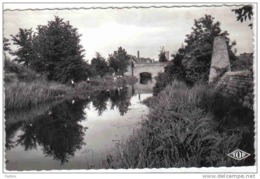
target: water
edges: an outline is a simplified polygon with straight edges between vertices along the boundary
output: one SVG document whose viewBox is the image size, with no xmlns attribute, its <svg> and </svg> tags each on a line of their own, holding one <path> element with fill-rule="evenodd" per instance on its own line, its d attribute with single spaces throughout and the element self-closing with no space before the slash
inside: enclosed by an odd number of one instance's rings
<svg viewBox="0 0 260 179">
<path fill-rule="evenodd" d="M 59 103 L 45 104 L 36 107 L 32 109 L 8 112 L 6 114 L 6 170 L 42 170 L 65 169 L 87 169 L 91 167 L 98 168 L 103 168 L 101 161 L 106 159 L 108 155 L 116 150 L 115 146 L 117 142 L 125 141 L 133 132 L 138 126 L 140 121 L 144 118 L 148 111 L 148 108 L 140 102 L 151 95 L 151 84 L 146 85 L 138 84 L 137 85 L 109 91 L 96 92 L 85 100 L 72 100 Z"/>
</svg>

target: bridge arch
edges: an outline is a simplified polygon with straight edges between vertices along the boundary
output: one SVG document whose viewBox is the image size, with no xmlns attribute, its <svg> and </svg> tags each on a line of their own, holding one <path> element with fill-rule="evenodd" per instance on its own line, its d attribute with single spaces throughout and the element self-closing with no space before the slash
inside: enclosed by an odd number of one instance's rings
<svg viewBox="0 0 260 179">
<path fill-rule="evenodd" d="M 136 77 L 139 79 L 140 79 L 140 74 L 146 72 L 151 74 L 153 78 L 157 76 L 159 72 L 164 72 L 164 67 L 169 63 L 162 63 L 156 62 L 158 63 L 151 63 L 137 64 L 139 63 L 134 64 L 133 71 L 133 75 Z M 130 65 L 127 73 L 125 74 L 128 75 L 132 75 L 131 73 L 132 73 L 131 65 Z"/>
</svg>

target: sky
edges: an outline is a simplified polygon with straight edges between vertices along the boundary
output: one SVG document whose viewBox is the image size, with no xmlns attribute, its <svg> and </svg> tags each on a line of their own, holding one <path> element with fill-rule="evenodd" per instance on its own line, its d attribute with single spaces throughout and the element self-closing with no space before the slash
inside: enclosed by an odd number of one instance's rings
<svg viewBox="0 0 260 179">
<path fill-rule="evenodd" d="M 85 50 L 85 60 L 90 61 L 95 55 L 97 51 L 106 58 L 121 46 L 130 54 L 137 55 L 137 51 L 140 51 L 140 56 L 157 60 L 160 48 L 164 46 L 165 50 L 170 52 L 170 54 L 175 53 L 181 46 L 184 41 L 186 34 L 190 34 L 194 23 L 194 19 L 198 19 L 202 17 L 206 14 L 212 15 L 215 19 L 221 23 L 221 29 L 229 32 L 231 41 L 236 40 L 237 54 L 248 52 L 253 52 L 253 30 L 248 27 L 248 22 L 244 23 L 236 21 L 236 15 L 231 10 L 239 6 L 191 6 L 185 7 L 162 8 L 147 8 L 143 9 L 139 8 L 127 9 L 93 9 L 71 10 L 44 10 L 32 11 L 28 10 L 24 11 L 4 11 L 4 37 L 9 38 L 12 33 L 14 35 L 18 33 L 19 28 L 33 28 L 34 31 L 38 25 L 46 25 L 48 21 L 54 20 L 54 16 L 62 17 L 65 21 L 69 21 L 72 26 L 78 29 L 79 34 L 81 34 L 81 44 Z M 3 9 L 17 9 L 40 8 L 62 8 L 67 7 L 71 8 L 76 7 L 96 7 L 119 6 L 114 4 L 110 5 L 100 4 L 96 5 L 92 4 L 75 5 L 71 4 L 19 4 L 5 4 Z M 123 6 L 132 6 L 124 4 Z"/>
</svg>

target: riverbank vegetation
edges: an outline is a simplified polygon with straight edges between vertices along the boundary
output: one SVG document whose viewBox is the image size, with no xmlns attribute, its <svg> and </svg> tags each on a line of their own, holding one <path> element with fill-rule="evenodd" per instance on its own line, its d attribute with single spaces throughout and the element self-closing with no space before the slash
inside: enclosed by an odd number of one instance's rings
<svg viewBox="0 0 260 179">
<path fill-rule="evenodd" d="M 30 107 L 38 104 L 41 103 L 49 101 L 54 101 L 60 99 L 66 95 L 72 92 L 72 88 L 69 87 L 64 85 L 53 82 L 40 81 L 36 80 L 38 81 L 28 82 L 19 82 L 7 83 L 5 86 L 5 107 L 8 109 L 20 108 L 25 107 Z"/>
<path fill-rule="evenodd" d="M 241 65 L 247 61 L 245 60 L 240 60 L 236 55 L 236 41 L 231 41 L 229 38 L 229 32 L 221 30 L 221 23 L 215 20 L 215 18 L 210 15 L 204 15 L 206 16 L 194 20 L 194 25 L 190 34 L 186 35 L 186 39 L 184 41 L 182 46 L 178 49 L 176 53 L 172 54 L 172 59 L 170 63 L 165 68 L 164 72 L 159 74 L 157 78 L 157 82 L 154 88 L 154 95 L 156 95 L 166 87 L 170 83 L 174 80 L 182 81 L 191 86 L 197 83 L 202 83 L 207 84 L 209 75 L 210 66 L 213 49 L 213 44 L 214 38 L 218 36 L 222 36 L 226 39 L 231 68 L 233 70 L 239 70 L 252 69 L 252 65 Z"/>
<path fill-rule="evenodd" d="M 171 85 L 169 85 L 155 97 L 146 101 L 151 109 L 146 119 L 142 122 L 140 126 L 126 142 L 117 145 L 118 151 L 111 163 L 111 167 L 118 168 L 146 168 L 191 167 L 210 167 L 250 165 L 254 165 L 254 116 L 252 111 L 239 105 L 234 99 L 225 97 L 204 85 L 196 85 L 191 88 L 181 82 L 174 81 Z M 238 148 L 253 154 L 245 160 L 237 162 L 226 155 Z"/>
<path fill-rule="evenodd" d="M 156 79 L 156 84 L 153 90 L 154 96 L 143 101 L 150 108 L 150 112 L 140 126 L 127 141 L 117 144 L 117 151 L 110 163 L 110 167 L 117 168 L 158 168 L 181 167 L 196 167 L 247 166 L 255 164 L 254 138 L 254 113 L 253 109 L 242 106 L 238 98 L 225 96 L 216 91 L 213 86 L 208 85 L 208 79 L 214 38 L 218 36 L 225 37 L 232 69 L 237 69 L 241 70 L 241 66 L 238 68 L 239 63 L 236 56 L 234 47 L 237 43 L 230 41 L 228 32 L 220 30 L 220 22 L 215 22 L 213 17 L 208 14 L 203 17 L 194 21 L 194 26 L 191 33 L 187 35 L 184 44 L 176 53 L 172 55 L 173 59 L 165 68 L 164 72 L 160 73 Z M 237 149 L 240 149 L 251 154 L 249 157 L 239 162 L 228 157 L 227 154 Z M 250 65 L 245 65 L 246 68 L 251 68 Z"/>
<path fill-rule="evenodd" d="M 126 50 L 120 47 L 110 55 L 107 60 L 99 53 L 92 59 L 90 64 L 84 58 L 83 49 L 80 43 L 80 35 L 75 28 L 61 18 L 55 17 L 54 21 L 49 21 L 47 25 L 38 26 L 35 33 L 30 29 L 20 29 L 16 35 L 12 35 L 11 42 L 17 47 L 15 51 L 8 47 L 11 45 L 9 38 L 4 38 L 5 76 L 5 105 L 6 109 L 12 109 L 24 107 L 29 107 L 44 102 L 61 99 L 65 97 L 74 98 L 82 98 L 95 90 L 105 90 L 120 87 L 137 82 L 136 77 L 124 76 L 131 56 L 127 54 Z M 10 60 L 6 53 L 13 55 L 13 60 Z"/>
<path fill-rule="evenodd" d="M 232 166 L 245 166 L 254 165 L 255 161 L 254 140 L 254 110 L 241 106 L 237 99 L 224 96 L 216 91 L 211 86 L 207 85 L 214 38 L 218 36 L 224 36 L 227 41 L 228 51 L 232 69 L 239 65 L 236 59 L 234 47 L 236 43 L 230 41 L 228 32 L 220 30 L 220 22 L 214 22 L 214 17 L 207 15 L 194 21 L 194 27 L 191 34 L 188 34 L 184 44 L 176 53 L 172 55 L 173 59 L 165 68 L 164 72 L 158 75 L 156 84 L 153 90 L 154 96 L 143 101 L 150 109 L 149 113 L 130 137 L 124 142 L 117 143 L 117 152 L 108 156 L 108 168 L 158 168 L 181 167 L 209 167 Z M 110 96 L 112 103 L 117 104 L 122 116 L 128 110 L 129 100 L 116 103 L 120 96 L 117 92 L 113 95 L 108 94 L 108 90 L 134 84 L 138 81 L 136 77 L 124 75 L 131 62 L 131 56 L 121 46 L 106 59 L 99 53 L 89 62 L 84 59 L 83 49 L 80 43 L 80 35 L 76 29 L 59 17 L 55 17 L 54 21 L 49 21 L 47 25 L 38 26 L 35 33 L 30 29 L 19 29 L 19 33 L 12 36 L 13 45 L 18 46 L 14 52 L 9 49 L 9 39 L 4 39 L 4 50 L 14 56 L 13 62 L 5 56 L 5 106 L 6 110 L 34 106 L 41 103 L 66 99 L 90 99 L 101 115 Z M 239 148 L 251 154 L 247 159 L 238 162 L 229 158 L 227 154 Z M 166 52 L 161 50 L 159 58 L 162 62 L 166 61 Z M 122 90 L 121 96 L 126 98 L 127 92 Z M 84 133 L 79 131 L 77 135 L 81 137 Z M 80 147 L 81 141 L 75 144 Z M 72 107 L 68 102 L 68 110 Z M 52 131 L 56 132 L 56 128 L 52 127 Z M 67 134 L 64 130 L 60 135 Z M 101 90 L 103 93 L 94 93 Z M 98 97 L 104 100 L 97 101 Z M 44 117 L 40 124 L 45 122 Z M 249 68 L 250 64 L 244 66 Z M 60 109 L 57 114 L 62 113 Z"/>
<path fill-rule="evenodd" d="M 132 85 L 137 82 L 137 78 L 133 76 L 129 76 L 115 77 L 108 75 L 102 78 L 100 77 L 93 77 L 89 78 L 89 81 L 82 81 L 78 83 L 75 83 L 74 87 L 71 85 L 62 84 L 54 81 L 47 81 L 44 75 L 40 75 L 34 71 L 23 66 L 19 65 L 12 61 L 5 60 L 5 109 L 13 109 L 27 107 L 31 107 L 38 104 L 51 101 L 55 101 L 70 98 L 84 98 L 90 95 L 96 91 L 100 91 L 110 89 L 122 87 L 128 85 Z"/>
</svg>

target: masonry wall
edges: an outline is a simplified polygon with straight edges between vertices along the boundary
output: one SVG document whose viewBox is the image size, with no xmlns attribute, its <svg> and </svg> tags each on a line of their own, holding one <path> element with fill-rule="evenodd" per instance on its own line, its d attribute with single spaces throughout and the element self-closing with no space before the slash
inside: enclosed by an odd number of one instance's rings
<svg viewBox="0 0 260 179">
<path fill-rule="evenodd" d="M 251 109 L 253 109 L 253 103 L 254 95 L 253 97 L 254 86 L 253 79 L 253 75 L 251 71 L 238 71 L 232 72 L 232 71 L 224 74 L 221 79 L 217 82 L 216 87 L 215 85 L 216 90 L 224 95 L 233 97 L 239 100 L 237 101 L 242 104 L 242 105 Z"/>
<path fill-rule="evenodd" d="M 164 67 L 168 64 L 166 63 L 148 63 L 146 64 L 134 64 L 135 68 L 134 66 L 134 76 L 138 78 L 140 77 L 140 73 L 144 72 L 148 72 L 151 73 L 153 78 L 158 75 L 159 72 L 163 72 L 164 71 Z M 124 74 L 126 75 L 131 75 L 131 68 L 129 65 L 128 70 L 129 71 Z"/>
</svg>

